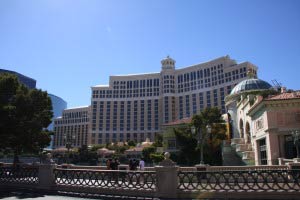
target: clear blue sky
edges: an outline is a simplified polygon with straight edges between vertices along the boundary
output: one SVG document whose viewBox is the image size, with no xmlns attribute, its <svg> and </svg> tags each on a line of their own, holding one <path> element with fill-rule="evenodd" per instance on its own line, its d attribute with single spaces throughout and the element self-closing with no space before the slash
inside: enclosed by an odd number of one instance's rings
<svg viewBox="0 0 300 200">
<path fill-rule="evenodd" d="M 291 89 L 300 89 L 300 0 L 294 0 L 197 0 L 77 0 L 0 0 L 0 68 L 16 71 L 37 80 L 37 87 L 61 97 L 67 101 L 69 107 L 81 106 L 90 104 L 91 85 L 108 84 L 109 76 L 111 75 L 159 72 L 161 67 L 160 60 L 168 54 L 176 60 L 176 67 L 179 68 L 207 61 L 227 54 L 239 62 L 250 61 L 259 67 L 259 77 L 269 82 L 274 79 Z"/>
</svg>

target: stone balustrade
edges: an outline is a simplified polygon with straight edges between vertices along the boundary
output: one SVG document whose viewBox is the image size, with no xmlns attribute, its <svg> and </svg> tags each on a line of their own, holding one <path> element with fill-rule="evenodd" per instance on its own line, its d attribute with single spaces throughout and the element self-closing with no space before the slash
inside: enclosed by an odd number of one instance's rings
<svg viewBox="0 0 300 200">
<path fill-rule="evenodd" d="M 180 167 L 168 158 L 167 158 L 157 166 L 150 168 L 146 171 L 116 170 L 104 170 L 98 167 L 67 165 L 43 164 L 36 166 L 31 166 L 15 168 L 11 166 L 4 165 L 0 166 L 0 188 L 19 188 L 38 189 L 39 191 L 73 193 L 97 194 L 133 196 L 137 197 L 168 198 L 178 199 L 181 198 L 197 198 L 200 196 L 204 198 L 222 198 L 227 197 L 240 199 L 245 198 L 263 198 L 279 199 L 286 198 L 291 199 L 298 198 L 300 194 L 300 163 L 290 163 L 286 165 L 258 166 L 219 166 L 197 165 L 193 167 Z"/>
</svg>

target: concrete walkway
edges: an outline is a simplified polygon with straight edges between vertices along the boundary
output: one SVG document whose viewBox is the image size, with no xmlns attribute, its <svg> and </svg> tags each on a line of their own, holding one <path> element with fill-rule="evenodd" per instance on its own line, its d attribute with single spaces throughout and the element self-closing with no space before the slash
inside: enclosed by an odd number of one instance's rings
<svg viewBox="0 0 300 200">
<path fill-rule="evenodd" d="M 0 200 L 13 200 L 28 199 L 41 200 L 79 200 L 88 199 L 109 200 L 125 199 L 134 200 L 160 200 L 157 198 L 153 198 L 133 197 L 123 196 L 103 195 L 88 195 L 64 193 L 60 194 L 41 194 L 37 192 L 24 190 L 25 191 L 1 191 L 0 189 Z"/>
</svg>

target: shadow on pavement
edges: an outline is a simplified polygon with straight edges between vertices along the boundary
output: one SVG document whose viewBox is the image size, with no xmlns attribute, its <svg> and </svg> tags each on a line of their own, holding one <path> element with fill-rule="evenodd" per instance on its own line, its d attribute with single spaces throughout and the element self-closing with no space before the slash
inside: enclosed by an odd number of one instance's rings
<svg viewBox="0 0 300 200">
<path fill-rule="evenodd" d="M 44 197 L 44 195 L 42 194 L 36 193 L 38 192 L 24 191 L 2 191 L 1 189 L 0 194 L 0 199 L 8 198 L 10 197 L 14 197 L 18 199 L 31 199 Z"/>
</svg>

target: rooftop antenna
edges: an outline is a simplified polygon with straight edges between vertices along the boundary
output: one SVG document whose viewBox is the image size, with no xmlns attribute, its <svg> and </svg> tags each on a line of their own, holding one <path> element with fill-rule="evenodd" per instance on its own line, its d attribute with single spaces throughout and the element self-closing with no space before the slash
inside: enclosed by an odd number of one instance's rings
<svg viewBox="0 0 300 200">
<path fill-rule="evenodd" d="M 275 78 L 274 80 L 271 80 L 274 86 L 274 87 L 281 88 L 282 87 L 282 83 L 278 82 Z"/>
</svg>

